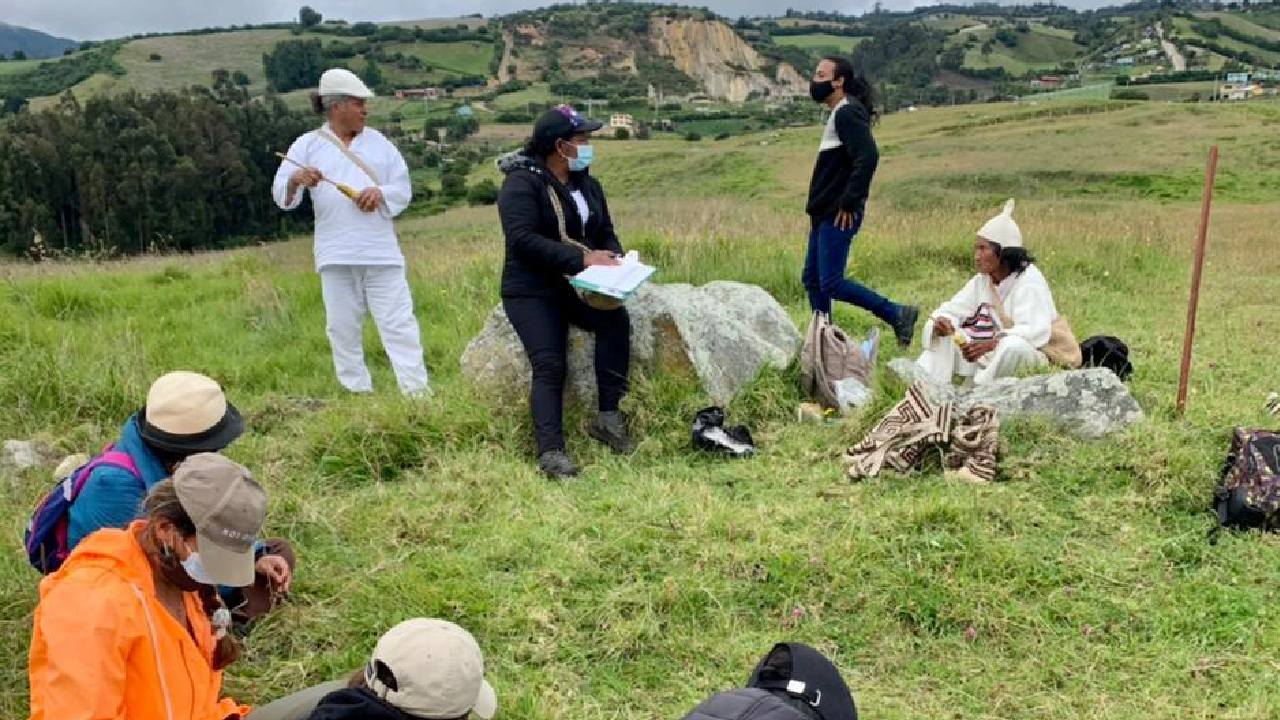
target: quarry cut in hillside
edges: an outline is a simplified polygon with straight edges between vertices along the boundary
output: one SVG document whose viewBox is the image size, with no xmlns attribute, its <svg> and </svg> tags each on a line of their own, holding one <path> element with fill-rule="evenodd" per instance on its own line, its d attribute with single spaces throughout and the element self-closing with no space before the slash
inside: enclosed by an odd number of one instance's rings
<svg viewBox="0 0 1280 720">
<path fill-rule="evenodd" d="M 676 68 L 703 84 L 707 96 L 734 102 L 746 101 L 752 95 L 771 97 L 804 95 L 807 91 L 807 82 L 794 68 L 785 63 L 773 64 L 754 50 L 727 24 L 717 21 L 653 17 L 650 21 L 650 38 L 658 54 L 671 58 Z"/>
</svg>

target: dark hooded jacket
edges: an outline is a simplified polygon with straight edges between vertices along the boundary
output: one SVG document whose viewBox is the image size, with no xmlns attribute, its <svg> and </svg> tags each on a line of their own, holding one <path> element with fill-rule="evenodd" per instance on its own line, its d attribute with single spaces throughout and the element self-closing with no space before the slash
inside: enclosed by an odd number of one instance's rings
<svg viewBox="0 0 1280 720">
<path fill-rule="evenodd" d="M 505 259 L 501 283 L 501 296 L 506 297 L 542 297 L 559 295 L 569 289 L 565 275 L 577 274 L 585 268 L 581 249 L 561 241 L 556 217 L 547 189 L 556 193 L 563 209 L 567 235 L 594 250 L 606 250 L 621 254 L 622 247 L 615 233 L 602 187 L 587 171 L 572 173 L 568 187 L 560 183 L 541 161 L 521 153 L 512 153 L 498 159 L 498 167 L 506 176 L 497 203 L 505 241 Z M 571 195 L 573 189 L 581 190 L 589 208 L 589 218 L 584 230 L 576 203 Z"/>
<path fill-rule="evenodd" d="M 348 688 L 336 691 L 325 696 L 307 720 L 413 720 L 413 718 L 377 697 L 367 689 Z"/>
</svg>

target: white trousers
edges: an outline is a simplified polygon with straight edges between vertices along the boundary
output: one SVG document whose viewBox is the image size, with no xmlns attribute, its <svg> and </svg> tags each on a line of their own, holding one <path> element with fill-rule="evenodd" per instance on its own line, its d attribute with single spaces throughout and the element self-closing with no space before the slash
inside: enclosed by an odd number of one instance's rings
<svg viewBox="0 0 1280 720">
<path fill-rule="evenodd" d="M 371 313 L 402 392 L 410 396 L 428 392 L 428 374 L 425 366 L 419 326 L 414 315 L 412 298 L 403 266 L 374 266 L 330 265 L 320 269 L 322 292 L 327 318 L 327 331 L 338 381 L 350 392 L 372 392 L 372 379 L 364 360 L 363 341 L 363 325 L 366 314 Z"/>
<path fill-rule="evenodd" d="M 921 355 L 917 362 L 939 383 L 951 383 L 955 375 L 972 379 L 973 383 L 979 385 L 989 383 L 998 378 L 1014 376 L 1022 369 L 1047 364 L 1047 358 L 1025 340 L 1019 337 L 1008 335 L 999 341 L 996 349 L 972 363 L 965 360 L 960 349 L 951 337 L 934 337 L 930 345 Z"/>
</svg>

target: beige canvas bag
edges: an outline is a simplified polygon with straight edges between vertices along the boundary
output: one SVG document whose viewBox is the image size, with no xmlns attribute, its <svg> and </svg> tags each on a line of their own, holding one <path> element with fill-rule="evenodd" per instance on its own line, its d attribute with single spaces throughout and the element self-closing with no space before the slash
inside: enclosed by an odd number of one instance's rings
<svg viewBox="0 0 1280 720">
<path fill-rule="evenodd" d="M 1083 358 L 1080 347 L 1068 322 L 1064 315 L 1060 315 L 1052 322 L 1049 342 L 1038 348 L 1052 364 L 1069 369 L 1079 368 L 1082 364 Z M 997 313 L 1003 327 L 1009 328 L 1015 325 L 1004 309 L 1002 300 L 995 288 L 991 286 L 991 295 L 994 299 L 992 306 Z M 988 285 L 992 283 L 989 275 L 987 276 Z"/>
</svg>

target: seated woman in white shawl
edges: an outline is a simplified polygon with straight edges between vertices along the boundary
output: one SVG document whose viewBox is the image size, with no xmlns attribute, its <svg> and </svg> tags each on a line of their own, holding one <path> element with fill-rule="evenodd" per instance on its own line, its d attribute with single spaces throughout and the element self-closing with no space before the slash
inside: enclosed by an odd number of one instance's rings
<svg viewBox="0 0 1280 720">
<path fill-rule="evenodd" d="M 949 383 L 958 375 L 975 384 L 989 383 L 998 378 L 1012 376 L 1024 369 L 1047 364 L 1050 359 L 1046 354 L 1059 317 L 1050 288 L 1024 247 L 1021 232 L 1012 217 L 1015 202 L 1010 198 L 1001 214 L 987 222 L 977 233 L 974 258 L 978 273 L 952 298 L 936 310 L 925 325 L 922 340 L 925 350 L 917 361 L 937 382 Z M 1068 349 L 1066 358 L 1051 350 L 1052 359 L 1065 365 L 1079 365 L 1079 360 L 1069 357 L 1074 338 L 1062 338 L 1061 345 Z"/>
</svg>

